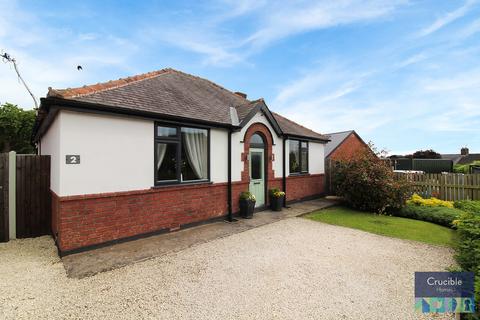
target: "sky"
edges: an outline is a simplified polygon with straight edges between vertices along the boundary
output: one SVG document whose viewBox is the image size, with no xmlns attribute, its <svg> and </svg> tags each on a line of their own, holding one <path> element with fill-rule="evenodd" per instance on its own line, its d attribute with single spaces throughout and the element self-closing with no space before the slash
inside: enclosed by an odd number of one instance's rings
<svg viewBox="0 0 480 320">
<path fill-rule="evenodd" d="M 231 90 L 245 92 L 251 100 L 263 97 L 270 109 L 320 133 L 328 133 L 354 129 L 367 141 L 371 141 L 380 149 L 386 149 L 392 154 L 408 154 L 420 149 L 433 149 L 441 153 L 456 153 L 465 145 L 473 152 L 480 152 L 480 0 L 370 0 L 300 1 L 237 0 L 171 1 L 30 1 L 0 0 L 0 50 L 14 56 L 24 77 L 38 99 L 45 96 L 49 87 L 57 88 L 76 87 L 110 80 L 169 67 L 206 78 Z M 10 102 L 27 109 L 33 108 L 33 102 L 17 78 L 11 64 L 0 63 L 0 103 Z M 83 71 L 77 71 L 77 65 L 82 65 Z"/>
</svg>

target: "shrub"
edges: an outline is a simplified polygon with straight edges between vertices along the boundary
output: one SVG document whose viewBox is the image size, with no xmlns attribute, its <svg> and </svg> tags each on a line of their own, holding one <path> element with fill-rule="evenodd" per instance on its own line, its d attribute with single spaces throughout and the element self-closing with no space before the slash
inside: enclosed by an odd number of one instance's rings
<svg viewBox="0 0 480 320">
<path fill-rule="evenodd" d="M 454 203 L 454 207 L 466 212 L 469 212 L 473 214 L 477 214 L 480 215 L 480 201 L 473 201 L 467 200 L 464 200 L 460 201 L 455 201 Z"/>
<path fill-rule="evenodd" d="M 434 197 L 429 198 L 425 199 L 418 195 L 419 194 L 414 194 L 410 197 L 411 198 L 405 202 L 408 204 L 417 205 L 417 206 L 438 207 L 442 207 L 453 208 L 455 204 L 451 201 L 446 201 L 438 199 Z"/>
<path fill-rule="evenodd" d="M 456 249 L 456 259 L 458 263 L 464 271 L 471 271 L 475 273 L 475 292 L 477 304 L 477 308 L 479 306 L 480 298 L 480 214 L 476 214 L 471 212 L 466 212 L 461 215 L 459 219 L 454 221 L 455 226 L 457 227 L 458 241 L 458 245 Z"/>
<path fill-rule="evenodd" d="M 399 210 L 393 213 L 396 216 L 419 220 L 425 221 L 448 227 L 453 227 L 452 222 L 459 218 L 463 212 L 463 211 L 454 208 L 429 206 L 422 206 L 411 204 L 407 204 L 406 206 Z"/>
<path fill-rule="evenodd" d="M 350 206 L 357 209 L 379 213 L 383 213 L 388 210 L 403 207 L 408 196 L 408 182 L 404 179 L 395 179 L 394 173 L 386 162 L 381 160 L 375 156 L 368 149 L 366 151 L 351 159 L 337 162 L 333 164 L 333 171 L 332 176 L 334 189 L 337 195 L 343 197 Z"/>
<path fill-rule="evenodd" d="M 456 173 L 460 173 L 469 174 L 470 172 L 470 166 L 473 165 L 480 165 L 480 161 L 478 160 L 468 164 L 455 164 L 453 167 L 453 171 Z"/>
<path fill-rule="evenodd" d="M 465 212 L 458 219 L 454 221 L 454 223 L 458 230 L 459 244 L 457 255 L 457 260 L 463 269 L 470 271 L 478 271 L 476 270 L 480 265 L 480 215 L 473 214 L 469 212 Z"/>
</svg>

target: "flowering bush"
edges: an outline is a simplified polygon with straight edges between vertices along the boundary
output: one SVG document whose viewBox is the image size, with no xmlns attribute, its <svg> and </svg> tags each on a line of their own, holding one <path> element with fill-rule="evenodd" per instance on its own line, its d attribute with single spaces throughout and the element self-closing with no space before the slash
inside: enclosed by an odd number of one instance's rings
<svg viewBox="0 0 480 320">
<path fill-rule="evenodd" d="M 389 210 L 401 208 L 408 197 L 408 193 L 409 185 L 407 179 L 396 179 L 394 174 L 388 163 L 378 158 L 368 150 L 351 159 L 334 163 L 332 167 L 332 176 L 333 188 L 338 196 L 343 197 L 350 206 L 361 210 L 372 211 L 378 213 L 384 213 Z"/>
<path fill-rule="evenodd" d="M 246 200 L 254 202 L 256 201 L 256 199 L 255 195 L 250 192 L 246 191 L 240 194 L 240 200 Z"/>
<path fill-rule="evenodd" d="M 270 195 L 276 198 L 280 198 L 285 196 L 285 192 L 281 191 L 277 188 L 274 188 L 269 190 Z"/>
<path fill-rule="evenodd" d="M 418 195 L 419 194 L 414 194 L 407 200 L 407 204 L 412 205 L 422 206 L 435 207 L 442 207 L 453 208 L 455 204 L 451 201 L 446 201 L 438 199 L 434 197 L 429 198 L 425 199 Z"/>
</svg>

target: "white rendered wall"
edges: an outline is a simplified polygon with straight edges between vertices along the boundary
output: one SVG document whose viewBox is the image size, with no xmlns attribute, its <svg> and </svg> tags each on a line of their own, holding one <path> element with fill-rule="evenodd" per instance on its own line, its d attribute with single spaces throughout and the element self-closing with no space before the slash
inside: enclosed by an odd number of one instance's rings
<svg viewBox="0 0 480 320">
<path fill-rule="evenodd" d="M 265 125 L 270 131 L 272 133 L 274 145 L 272 147 L 272 153 L 274 154 L 273 169 L 275 173 L 275 177 L 283 177 L 282 166 L 282 141 L 281 137 L 278 137 L 270 124 L 268 120 L 260 110 L 239 132 L 234 132 L 232 135 L 232 181 L 241 181 L 241 173 L 244 167 L 244 164 L 241 158 L 241 155 L 244 151 L 243 139 L 245 135 L 245 133 L 252 124 L 257 123 L 261 123 Z"/>
<path fill-rule="evenodd" d="M 324 166 L 324 144 L 312 142 L 309 142 L 309 162 L 308 160 L 309 166 L 309 173 L 312 174 L 321 174 L 325 173 Z"/>
<path fill-rule="evenodd" d="M 63 196 L 89 194 L 147 189 L 154 185 L 154 145 L 153 141 L 154 130 L 153 121 L 123 118 L 124 117 L 62 111 L 60 113 L 60 142 L 59 157 L 60 161 L 59 182 L 59 195 Z M 80 164 L 65 164 L 65 155 L 80 155 Z"/>
<path fill-rule="evenodd" d="M 228 131 L 224 129 L 210 129 L 210 155 L 211 153 L 210 162 L 210 178 L 212 182 L 217 183 L 224 182 L 228 182 Z"/>
<path fill-rule="evenodd" d="M 59 195 L 60 193 L 60 152 L 60 131 L 61 113 L 59 113 L 49 128 L 45 135 L 41 138 L 40 143 L 40 155 L 51 155 L 51 176 L 50 187 L 52 191 Z"/>
<path fill-rule="evenodd" d="M 324 174 L 324 147 L 325 145 L 321 143 L 317 143 L 310 141 L 309 144 L 309 154 L 308 158 L 309 174 Z M 286 168 L 288 174 L 290 171 L 289 164 L 289 140 L 286 141 L 286 153 L 287 157 Z"/>
<path fill-rule="evenodd" d="M 117 116 L 73 112 L 61 110 L 55 120 L 41 140 L 41 153 L 51 155 L 51 189 L 60 196 L 64 196 L 138 190 L 151 188 L 154 184 L 154 122 L 149 120 L 142 120 Z M 210 129 L 210 168 L 211 181 L 215 183 L 228 181 L 228 165 L 227 161 L 228 131 L 223 129 Z M 65 164 L 65 155 L 80 155 L 80 164 Z"/>
<path fill-rule="evenodd" d="M 61 110 L 41 141 L 41 153 L 51 155 L 51 189 L 60 196 L 89 194 L 147 189 L 154 185 L 154 121 L 116 116 L 72 112 Z M 244 149 L 243 140 L 246 130 L 254 123 L 263 123 L 271 131 L 274 143 L 272 150 L 274 155 L 273 168 L 277 178 L 282 177 L 282 138 L 278 137 L 264 115 L 259 111 L 241 131 L 232 133 L 232 181 L 240 181 L 244 165 L 241 156 Z M 228 146 L 228 131 L 223 129 L 210 129 L 210 136 L 210 169 L 211 181 L 215 183 L 227 182 L 228 178 L 227 150 Z M 324 144 L 309 142 L 309 172 L 313 174 L 324 173 Z M 80 164 L 76 165 L 64 163 L 66 154 L 80 155 Z M 288 157 L 288 140 L 286 153 Z M 289 164 L 287 159 L 287 174 Z"/>
</svg>

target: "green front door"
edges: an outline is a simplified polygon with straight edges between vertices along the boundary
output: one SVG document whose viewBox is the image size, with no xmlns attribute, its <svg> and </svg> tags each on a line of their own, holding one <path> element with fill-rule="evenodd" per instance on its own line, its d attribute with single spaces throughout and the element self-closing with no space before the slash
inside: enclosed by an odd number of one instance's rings
<svg viewBox="0 0 480 320">
<path fill-rule="evenodd" d="M 250 169 L 250 183 L 249 188 L 250 192 L 254 194 L 256 198 L 256 207 L 265 206 L 265 185 L 264 178 L 265 174 L 264 169 L 265 168 L 264 161 L 264 149 L 250 148 Z"/>
</svg>

